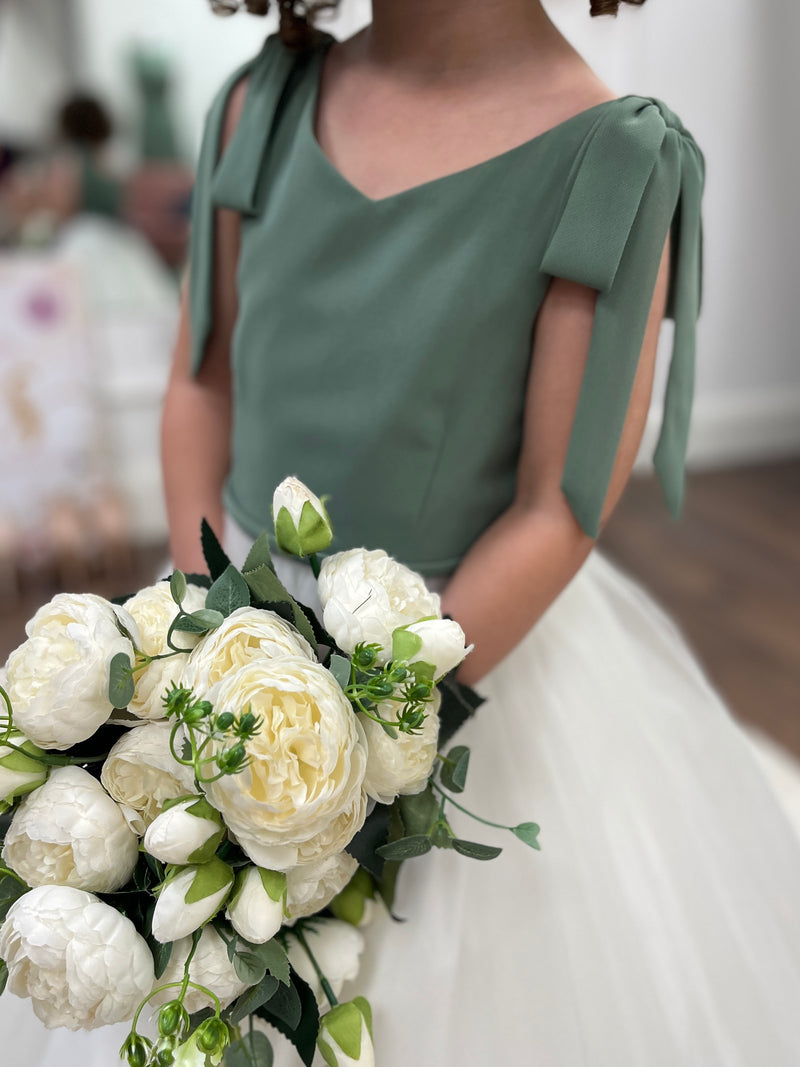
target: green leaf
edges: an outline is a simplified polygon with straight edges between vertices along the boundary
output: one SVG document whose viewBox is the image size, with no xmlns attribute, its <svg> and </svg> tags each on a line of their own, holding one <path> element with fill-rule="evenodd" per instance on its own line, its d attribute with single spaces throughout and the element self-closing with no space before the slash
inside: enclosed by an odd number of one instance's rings
<svg viewBox="0 0 800 1067">
<path fill-rule="evenodd" d="M 455 669 L 439 681 L 437 688 L 441 697 L 441 703 L 439 713 L 440 726 L 438 742 L 442 749 L 450 741 L 457 731 L 475 712 L 485 699 L 477 694 L 473 689 L 456 681 L 454 675 Z"/>
<path fill-rule="evenodd" d="M 231 1009 L 230 1020 L 233 1024 L 237 1024 L 247 1016 L 253 1013 L 272 998 L 278 990 L 279 984 L 278 979 L 270 974 L 265 974 L 259 983 L 248 990 L 240 996 Z"/>
<path fill-rule="evenodd" d="M 290 603 L 292 598 L 270 565 L 265 562 L 252 569 L 245 569 L 242 573 L 255 599 L 260 604 L 269 604 L 282 602 Z"/>
<path fill-rule="evenodd" d="M 305 614 L 296 601 L 292 600 L 293 622 L 295 627 L 308 642 L 312 649 L 317 652 L 317 644 L 314 629 Z"/>
<path fill-rule="evenodd" d="M 409 662 L 419 653 L 423 646 L 422 638 L 403 627 L 398 627 L 392 633 L 392 660 Z"/>
<path fill-rule="evenodd" d="M 274 570 L 272 561 L 269 534 L 265 529 L 259 536 L 253 544 L 247 556 L 242 569 L 242 574 L 246 577 L 249 572 L 258 571 L 261 567 L 266 566 Z"/>
<path fill-rule="evenodd" d="M 225 553 L 217 537 L 205 517 L 201 524 L 201 543 L 204 557 L 212 580 L 216 580 L 224 572 L 231 562 Z"/>
<path fill-rule="evenodd" d="M 340 686 L 343 690 L 350 684 L 351 674 L 351 667 L 350 660 L 335 653 L 331 658 L 329 669 Z"/>
<path fill-rule="evenodd" d="M 174 941 L 163 944 L 151 937 L 146 940 L 153 956 L 155 975 L 157 979 L 163 975 L 172 953 Z"/>
<path fill-rule="evenodd" d="M 408 796 L 401 796 L 398 801 L 400 811 L 407 835 L 427 835 L 439 816 L 439 802 L 429 784 L 425 790 L 417 794 Z"/>
<path fill-rule="evenodd" d="M 384 859 L 377 854 L 377 849 L 388 841 L 391 814 L 390 806 L 377 804 L 366 820 L 363 826 L 346 847 L 346 852 L 379 881 L 383 877 Z"/>
<path fill-rule="evenodd" d="M 9 974 L 7 964 L 0 958 L 0 994 L 1 996 L 6 986 Z"/>
<path fill-rule="evenodd" d="M 219 612 L 223 617 L 227 617 L 234 611 L 242 607 L 250 607 L 250 590 L 244 578 L 233 565 L 229 565 L 220 577 L 216 579 L 207 594 L 206 601 L 206 610 L 214 610 Z"/>
<path fill-rule="evenodd" d="M 542 850 L 538 840 L 538 835 L 540 831 L 540 826 L 532 822 L 527 822 L 511 828 L 513 833 L 524 843 L 537 850 Z"/>
<path fill-rule="evenodd" d="M 109 670 L 108 695 L 109 701 L 116 710 L 126 708 L 133 698 L 135 690 L 135 684 L 132 672 L 132 665 L 129 655 L 124 652 L 119 652 L 111 660 Z"/>
<path fill-rule="evenodd" d="M 257 1009 L 256 1014 L 273 1025 L 293 1043 L 305 1067 L 310 1067 L 314 1058 L 319 1027 L 319 1013 L 314 995 L 310 987 L 292 970 L 292 985 L 288 988 L 296 990 L 295 995 L 299 1001 L 299 1014 L 296 1006 L 292 1016 L 297 1016 L 297 1022 L 288 1022 L 284 1014 L 290 995 L 286 987 L 280 987 L 278 992 L 267 1005 Z"/>
<path fill-rule="evenodd" d="M 172 598 L 179 607 L 185 597 L 187 589 L 187 584 L 185 575 L 178 569 L 174 570 L 170 579 L 170 590 Z"/>
<path fill-rule="evenodd" d="M 267 968 L 253 952 L 240 950 L 237 948 L 234 953 L 232 962 L 236 973 L 240 980 L 250 986 L 259 984 L 266 975 Z"/>
<path fill-rule="evenodd" d="M 423 855 L 431 850 L 432 846 L 430 838 L 426 835 L 415 835 L 402 838 L 397 841 L 381 846 L 375 851 L 385 859 L 400 861 Z"/>
<path fill-rule="evenodd" d="M 180 617 L 172 624 L 172 628 L 177 631 L 201 634 L 218 627 L 224 620 L 223 615 L 218 611 L 205 608 Z"/>
<path fill-rule="evenodd" d="M 454 838 L 452 842 L 452 846 L 459 854 L 478 860 L 490 860 L 497 857 L 502 851 L 502 848 L 482 844 Z"/>
<path fill-rule="evenodd" d="M 438 848 L 449 849 L 453 847 L 454 836 L 445 819 L 439 819 L 430 834 L 430 840 L 432 845 Z"/>
<path fill-rule="evenodd" d="M 226 1050 L 222 1061 L 223 1067 L 272 1067 L 274 1059 L 273 1047 L 269 1039 L 262 1031 L 254 1029 L 243 1034 L 241 1038 L 230 1045 Z"/>
<path fill-rule="evenodd" d="M 268 1010 L 274 1017 L 278 1019 L 290 1029 L 294 1029 L 300 1024 L 302 1013 L 302 1004 L 300 995 L 293 979 L 288 986 L 279 985 L 277 990 L 268 1003 Z M 264 1013 L 256 1009 L 254 1013 L 265 1018 Z"/>
<path fill-rule="evenodd" d="M 470 749 L 466 746 L 455 746 L 448 753 L 446 758 L 449 762 L 442 764 L 441 781 L 444 787 L 454 793 L 462 793 L 466 782 L 470 755 Z"/>
<path fill-rule="evenodd" d="M 282 945 L 274 938 L 262 944 L 254 945 L 239 938 L 239 945 L 246 945 L 248 950 L 256 957 L 266 970 L 284 985 L 288 986 L 290 982 L 290 966 L 287 954 Z"/>
</svg>

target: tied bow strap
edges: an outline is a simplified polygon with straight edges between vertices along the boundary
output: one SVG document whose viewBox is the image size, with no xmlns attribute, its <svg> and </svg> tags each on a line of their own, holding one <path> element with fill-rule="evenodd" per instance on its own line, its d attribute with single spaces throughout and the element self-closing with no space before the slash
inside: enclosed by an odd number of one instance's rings
<svg viewBox="0 0 800 1067">
<path fill-rule="evenodd" d="M 638 365 L 664 243 L 672 230 L 670 281 L 666 314 L 675 320 L 675 334 L 659 438 L 653 460 L 667 505 L 674 518 L 680 514 L 694 378 L 695 326 L 700 307 L 702 243 L 700 209 L 704 172 L 703 155 L 680 121 L 660 100 L 626 96 L 602 113 L 587 136 L 573 167 L 565 201 L 541 263 L 543 273 L 572 280 L 598 290 L 592 336 L 561 484 L 562 489 L 580 525 L 589 536 L 596 538 Z"/>
</svg>

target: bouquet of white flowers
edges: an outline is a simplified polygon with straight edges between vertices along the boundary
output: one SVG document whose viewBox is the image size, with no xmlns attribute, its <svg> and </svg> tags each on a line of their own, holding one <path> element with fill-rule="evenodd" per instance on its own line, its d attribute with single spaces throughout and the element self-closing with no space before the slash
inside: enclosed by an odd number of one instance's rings
<svg viewBox="0 0 800 1067">
<path fill-rule="evenodd" d="M 486 861 L 501 850 L 455 836 L 446 809 L 464 789 L 470 750 L 461 744 L 442 751 L 481 699 L 452 676 L 469 650 L 459 624 L 442 617 L 438 596 L 415 574 L 380 551 L 353 550 L 318 558 L 331 545 L 332 529 L 323 503 L 294 478 L 276 489 L 273 507 L 278 548 L 308 560 L 317 580 L 323 620 L 295 600 L 276 575 L 266 533 L 256 541 L 241 571 L 232 566 L 206 523 L 202 535 L 209 576 L 174 574 L 117 605 L 92 595 L 58 595 L 27 623 L 28 638 L 8 659 L 0 688 L 0 987 L 29 998 L 45 1026 L 84 1029 L 133 1020 L 121 1053 L 131 1067 L 198 1067 L 272 1063 L 269 1038 L 251 1023 L 258 1016 L 289 1037 L 306 1066 L 318 1050 L 329 1065 L 374 1063 L 371 1012 L 363 996 L 339 1004 L 337 994 L 357 972 L 364 921 L 380 899 L 391 910 L 399 864 L 438 847 Z M 507 829 L 536 849 L 538 826 L 525 823 Z M 157 1012 L 149 1037 L 137 1028 L 147 1009 Z"/>
</svg>

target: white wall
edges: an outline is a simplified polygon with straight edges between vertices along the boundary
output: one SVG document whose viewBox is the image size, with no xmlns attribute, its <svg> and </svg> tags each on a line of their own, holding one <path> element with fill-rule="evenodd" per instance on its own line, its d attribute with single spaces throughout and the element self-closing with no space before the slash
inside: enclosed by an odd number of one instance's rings
<svg viewBox="0 0 800 1067">
<path fill-rule="evenodd" d="M 800 234 L 800 214 L 795 205 L 800 172 L 793 68 L 800 56 L 800 5 L 779 0 L 726 0 L 725 5 L 686 0 L 650 0 L 642 9 L 624 5 L 618 19 L 589 19 L 588 0 L 546 0 L 551 14 L 592 65 L 616 92 L 659 96 L 681 116 L 705 152 L 708 167 L 704 217 L 706 262 L 705 300 L 699 335 L 696 401 L 690 452 L 696 464 L 800 452 L 800 300 L 795 293 L 794 260 Z M 196 148 L 202 116 L 213 91 L 233 67 L 254 52 L 275 23 L 241 15 L 225 20 L 213 17 L 202 0 L 139 0 L 134 4 L 110 3 L 106 0 L 79 0 L 90 30 L 90 70 L 123 105 L 126 99 L 121 57 L 131 38 L 157 41 L 173 51 L 182 77 L 180 104 L 188 147 Z M 339 36 L 346 36 L 369 18 L 369 0 L 342 0 L 342 14 L 329 28 Z M 668 353 L 661 358 L 655 396 L 663 387 Z M 657 401 L 649 434 L 658 429 Z M 649 456 L 653 443 L 646 438 L 642 453 Z"/>
</svg>

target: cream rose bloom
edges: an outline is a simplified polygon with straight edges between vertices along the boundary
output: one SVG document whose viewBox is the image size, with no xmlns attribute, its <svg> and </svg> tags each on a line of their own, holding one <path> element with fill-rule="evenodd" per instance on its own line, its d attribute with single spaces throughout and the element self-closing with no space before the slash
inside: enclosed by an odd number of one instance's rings
<svg viewBox="0 0 800 1067">
<path fill-rule="evenodd" d="M 230 614 L 220 626 L 202 639 L 184 664 L 182 684 L 192 689 L 200 696 L 206 696 L 213 686 L 223 678 L 250 662 L 278 659 L 287 656 L 316 660 L 310 645 L 295 628 L 272 611 L 243 606 Z"/>
<path fill-rule="evenodd" d="M 438 711 L 441 701 L 438 691 L 434 690 L 432 702 L 426 705 L 426 717 L 419 732 L 410 734 L 399 731 L 396 739 L 389 736 L 377 722 L 360 713 L 359 718 L 362 722 L 367 740 L 368 756 L 364 786 L 369 796 L 381 803 L 389 804 L 399 795 L 417 794 L 424 789 L 436 758 L 439 729 Z M 389 722 L 395 722 L 401 704 L 386 702 L 379 706 L 380 715 Z"/>
<path fill-rule="evenodd" d="M 130 828 L 122 811 L 93 776 L 79 767 L 69 766 L 54 769 L 45 783 L 23 800 L 15 813 L 5 839 L 2 853 L 3 861 L 31 886 L 62 885 L 99 893 L 109 893 L 120 889 L 130 878 L 138 858 L 138 838 Z"/>
<path fill-rule="evenodd" d="M 193 769 L 177 763 L 170 750 L 170 737 L 172 726 L 166 722 L 151 722 L 132 729 L 118 740 L 111 749 L 102 767 L 101 780 L 108 793 L 117 801 L 129 808 L 136 814 L 131 817 L 131 826 L 141 836 L 160 812 L 165 801 L 196 792 Z M 175 741 L 179 752 L 182 742 L 179 736 Z"/>
<path fill-rule="evenodd" d="M 388 556 L 385 551 L 358 548 L 326 557 L 322 562 L 318 584 L 319 595 L 323 608 L 323 624 L 342 649 L 351 653 L 359 642 L 379 644 L 382 648 L 381 661 L 386 662 L 392 654 L 392 634 L 395 628 L 416 622 L 427 616 L 441 617 L 440 597 L 427 588 L 421 576 Z"/>
<path fill-rule="evenodd" d="M 287 871 L 287 894 L 286 903 L 291 921 L 314 914 L 327 906 L 349 882 L 358 868 L 358 862 L 344 851 L 317 862 Z"/>
<path fill-rule="evenodd" d="M 169 628 L 179 611 L 171 595 L 169 582 L 161 581 L 140 591 L 125 603 L 125 608 L 137 622 L 141 636 L 140 650 L 151 657 L 171 652 L 167 642 Z M 143 719 L 162 719 L 166 715 L 162 697 L 173 681 L 179 684 L 185 663 L 186 656 L 170 656 L 169 658 L 155 660 L 135 674 L 135 694 L 127 709 L 133 714 Z M 206 589 L 188 583 L 183 601 L 183 609 L 189 613 L 202 609 L 206 599 Z M 190 650 L 197 644 L 198 636 L 177 631 L 173 636 L 173 643 Z"/>
<path fill-rule="evenodd" d="M 13 904 L 0 930 L 0 957 L 5 960 L 9 971 L 8 990 L 18 996 L 31 998 L 35 1015 L 49 1028 L 65 1027 L 71 1030 L 90 1029 L 129 1020 L 154 983 L 154 966 L 150 951 L 130 920 L 89 893 L 65 886 L 46 886 L 31 890 Z"/>
<path fill-rule="evenodd" d="M 109 717 L 113 709 L 108 698 L 108 674 L 111 658 L 123 652 L 133 661 L 133 644 L 120 631 L 118 623 L 123 624 L 137 645 L 141 639 L 136 624 L 128 612 L 93 594 L 59 594 L 40 608 L 26 626 L 27 640 L 12 653 L 7 662 L 8 688 L 16 726 L 41 748 L 62 750 L 89 738 Z"/>
<path fill-rule="evenodd" d="M 336 680 L 325 668 L 302 657 L 286 657 L 270 661 L 252 661 L 219 682 L 209 694 L 217 713 L 228 711 L 238 713 L 247 708 L 263 722 L 260 730 L 245 746 L 251 763 L 239 773 L 224 776 L 203 786 L 212 804 L 219 810 L 242 848 L 257 866 L 280 871 L 319 860 L 343 850 L 363 823 L 366 815 L 366 796 L 362 787 L 367 757 L 363 730 Z"/>
<path fill-rule="evenodd" d="M 211 924 L 203 928 L 197 947 L 189 966 L 189 980 L 210 989 L 219 999 L 223 1009 L 229 1005 L 249 987 L 239 979 L 232 964 L 228 958 L 226 946 Z M 192 937 L 183 937 L 174 943 L 167 967 L 159 980 L 159 985 L 182 981 L 184 975 L 185 962 L 192 945 Z M 184 1006 L 189 1013 L 193 1013 L 214 1005 L 211 999 L 200 990 L 189 987 L 184 1000 Z M 151 1005 L 160 1006 L 175 997 L 175 989 L 166 989 L 152 998 Z"/>
</svg>

